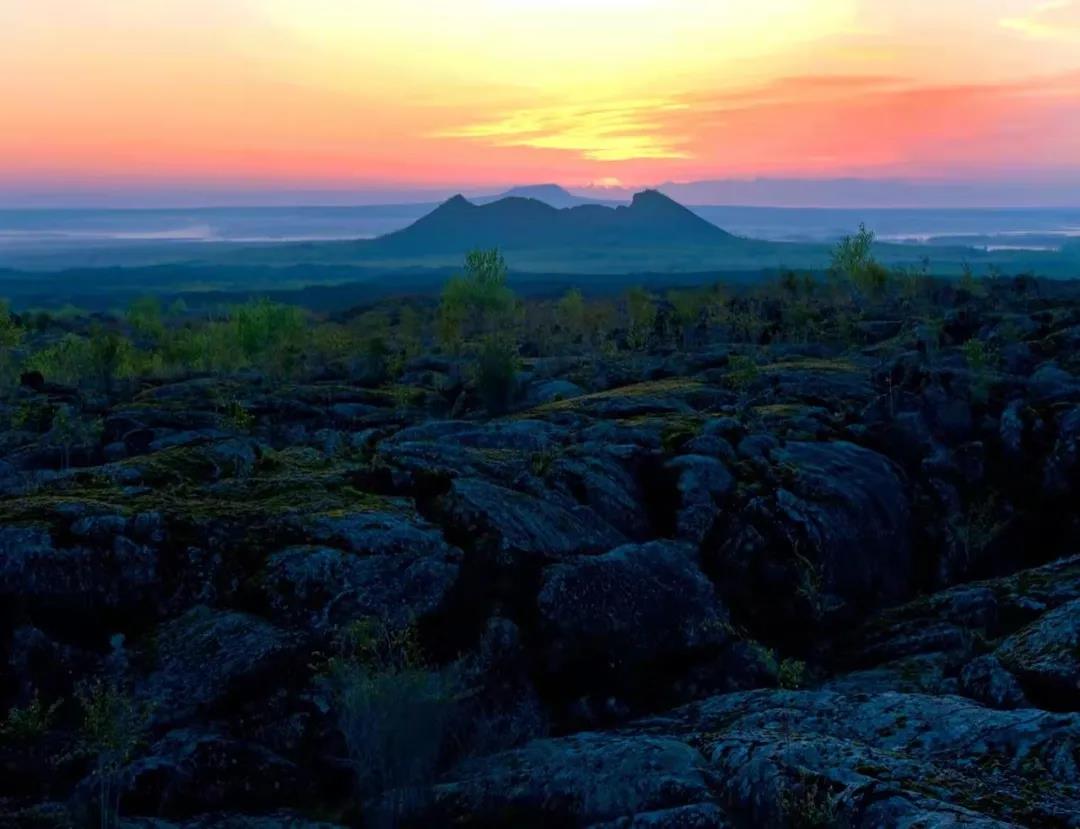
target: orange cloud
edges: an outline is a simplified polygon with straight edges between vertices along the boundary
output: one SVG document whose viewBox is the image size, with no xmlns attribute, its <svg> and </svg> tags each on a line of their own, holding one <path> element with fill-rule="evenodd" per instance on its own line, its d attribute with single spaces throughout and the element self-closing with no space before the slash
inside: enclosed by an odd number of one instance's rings
<svg viewBox="0 0 1080 829">
<path fill-rule="evenodd" d="M 660 178 L 760 174 L 900 174 L 919 175 L 1030 169 L 1051 163 L 1060 167 L 1080 165 L 1080 73 L 1006 84 L 928 85 L 888 75 L 811 75 L 786 77 L 754 87 L 711 93 L 686 94 L 656 102 L 640 101 L 624 108 L 614 105 L 587 112 L 546 108 L 515 111 L 504 118 L 443 133 L 496 149 L 510 146 L 555 149 L 583 160 L 606 160 L 625 181 L 648 181 Z"/>
<path fill-rule="evenodd" d="M 634 159 L 667 159 L 686 158 L 690 155 L 683 147 L 687 140 L 681 136 L 665 132 L 665 116 L 672 112 L 688 109 L 688 104 L 664 100 L 631 100 L 622 102 L 593 105 L 555 106 L 517 110 L 495 120 L 443 131 L 437 137 L 478 139 L 500 147 L 524 147 L 573 151 L 587 159 L 601 161 L 624 161 Z"/>
</svg>

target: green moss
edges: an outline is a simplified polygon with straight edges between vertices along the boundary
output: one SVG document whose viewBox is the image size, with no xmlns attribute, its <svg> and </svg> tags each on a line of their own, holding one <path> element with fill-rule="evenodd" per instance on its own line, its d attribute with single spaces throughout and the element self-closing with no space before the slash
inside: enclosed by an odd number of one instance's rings
<svg viewBox="0 0 1080 829">
<path fill-rule="evenodd" d="M 772 373 L 785 371 L 843 372 L 848 373 L 860 372 L 860 368 L 848 360 L 839 359 L 798 358 L 789 360 L 774 362 L 760 367 L 759 371 L 763 373 Z"/>
<path fill-rule="evenodd" d="M 591 402 L 623 398 L 664 396 L 689 394 L 705 388 L 704 383 L 685 378 L 670 378 L 627 385 L 604 391 L 588 394 L 565 400 L 552 401 L 536 407 L 533 412 L 547 412 L 570 411 L 583 406 Z"/>
<path fill-rule="evenodd" d="M 118 490 L 96 490 L 70 490 L 59 493 L 44 493 L 27 495 L 12 499 L 0 501 L 0 525 L 39 526 L 43 528 L 66 528 L 74 517 L 96 514 L 119 514 L 127 516 L 133 513 L 129 500 Z"/>
</svg>

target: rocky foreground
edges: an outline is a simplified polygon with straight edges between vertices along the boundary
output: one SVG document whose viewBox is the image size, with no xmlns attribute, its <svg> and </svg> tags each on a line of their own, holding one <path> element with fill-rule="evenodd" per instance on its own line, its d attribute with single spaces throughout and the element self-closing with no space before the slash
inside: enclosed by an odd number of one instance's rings
<svg viewBox="0 0 1080 829">
<path fill-rule="evenodd" d="M 145 383 L 134 395 L 88 396 L 30 377 L 11 407 L 61 402 L 101 414 L 103 432 L 59 447 L 29 427 L 3 433 L 0 467 L 0 710 L 10 710 L 0 743 L 0 826 L 98 826 L 105 782 L 124 827 L 311 827 L 332 825 L 678 827 L 1080 826 L 1080 301 L 1067 295 L 1017 298 L 1008 293 L 948 309 L 940 328 L 888 315 L 862 323 L 854 347 L 788 344 L 719 346 L 646 356 L 539 359 L 528 363 L 515 409 L 503 418 L 462 417 L 450 360 L 414 359 L 394 390 L 335 380 L 284 384 L 256 374 Z M 96 743 L 86 745 L 83 709 L 105 713 Z"/>
</svg>

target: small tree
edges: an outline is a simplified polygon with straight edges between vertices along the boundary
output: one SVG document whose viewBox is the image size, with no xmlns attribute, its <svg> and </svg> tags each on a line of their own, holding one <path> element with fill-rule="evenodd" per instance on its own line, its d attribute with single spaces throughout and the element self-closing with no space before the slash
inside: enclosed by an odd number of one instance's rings
<svg viewBox="0 0 1080 829">
<path fill-rule="evenodd" d="M 830 273 L 834 278 L 843 278 L 864 296 L 877 298 L 883 294 L 888 282 L 888 271 L 873 258 L 872 252 L 875 236 L 864 224 L 860 224 L 858 232 L 853 236 L 845 236 L 833 249 Z"/>
<path fill-rule="evenodd" d="M 438 314 L 438 328 L 440 340 L 454 351 L 475 338 L 506 328 L 515 305 L 514 293 L 506 286 L 508 270 L 504 259 L 497 249 L 487 250 L 474 250 L 466 255 L 464 274 L 451 279 L 444 288 Z"/>
<path fill-rule="evenodd" d="M 83 419 L 67 405 L 60 405 L 53 415 L 49 437 L 51 441 L 62 448 L 62 466 L 65 470 L 70 468 L 72 447 L 97 443 L 103 431 L 101 419 Z"/>
<path fill-rule="evenodd" d="M 144 737 L 149 719 L 149 709 L 138 704 L 114 684 L 100 680 L 80 688 L 78 695 L 83 711 L 83 726 L 80 750 L 95 760 L 94 774 L 98 781 L 100 829 L 110 829 L 119 825 L 120 775 L 125 766 L 129 763 Z"/>
</svg>

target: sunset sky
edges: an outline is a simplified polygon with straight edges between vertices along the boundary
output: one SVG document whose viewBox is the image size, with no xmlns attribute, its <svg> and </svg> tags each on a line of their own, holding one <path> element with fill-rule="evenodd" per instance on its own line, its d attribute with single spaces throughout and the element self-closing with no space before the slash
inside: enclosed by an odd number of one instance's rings
<svg viewBox="0 0 1080 829">
<path fill-rule="evenodd" d="M 1080 0 L 520 0 L 0 0 L 0 187 L 145 187 L 177 184 L 250 187 L 472 186 L 551 181 L 577 187 L 761 176 L 1050 180 L 1080 172 Z"/>
</svg>

